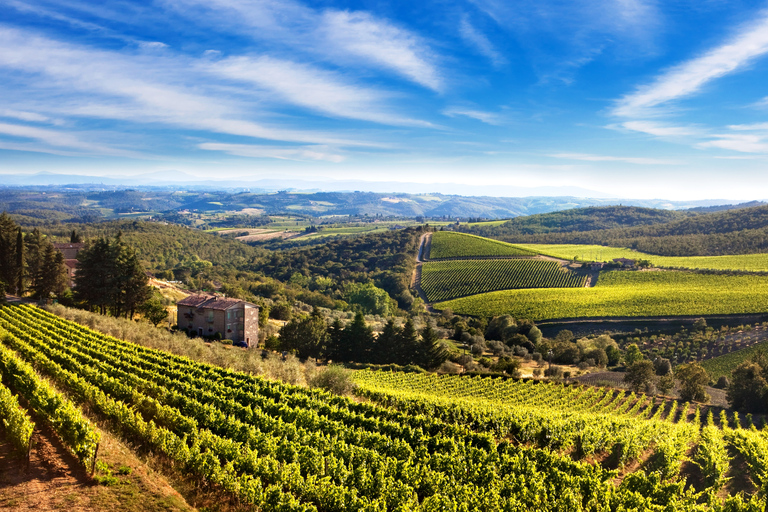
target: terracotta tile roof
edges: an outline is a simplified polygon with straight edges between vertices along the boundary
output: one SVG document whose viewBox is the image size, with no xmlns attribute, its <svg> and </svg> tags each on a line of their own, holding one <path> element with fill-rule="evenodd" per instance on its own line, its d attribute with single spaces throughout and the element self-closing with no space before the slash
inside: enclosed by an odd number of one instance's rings
<svg viewBox="0 0 768 512">
<path fill-rule="evenodd" d="M 84 248 L 85 244 L 86 243 L 53 243 L 54 248 L 58 250 L 67 249 L 80 249 Z"/>
<path fill-rule="evenodd" d="M 64 262 L 65 265 L 70 268 L 76 268 L 79 262 L 77 259 L 65 259 Z"/>
<path fill-rule="evenodd" d="M 245 303 L 245 301 L 238 299 L 230 299 L 213 296 L 199 295 L 191 295 L 177 302 L 177 305 L 208 309 L 220 310 L 224 310 L 241 303 Z"/>
</svg>

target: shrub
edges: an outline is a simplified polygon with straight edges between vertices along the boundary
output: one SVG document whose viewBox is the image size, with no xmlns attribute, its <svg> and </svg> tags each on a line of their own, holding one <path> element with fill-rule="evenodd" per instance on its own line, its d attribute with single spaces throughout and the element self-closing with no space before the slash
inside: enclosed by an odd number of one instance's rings
<svg viewBox="0 0 768 512">
<path fill-rule="evenodd" d="M 311 387 L 321 388 L 338 395 L 347 395 L 351 393 L 355 386 L 351 378 L 350 371 L 338 365 L 330 365 L 324 370 L 320 372 L 311 379 L 309 383 Z"/>
</svg>

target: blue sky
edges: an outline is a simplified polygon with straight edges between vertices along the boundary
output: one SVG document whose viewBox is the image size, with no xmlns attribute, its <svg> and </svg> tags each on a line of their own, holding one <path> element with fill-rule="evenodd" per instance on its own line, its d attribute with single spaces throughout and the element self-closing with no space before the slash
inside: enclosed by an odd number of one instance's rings
<svg viewBox="0 0 768 512">
<path fill-rule="evenodd" d="M 700 198 L 767 199 L 768 187 L 768 3 L 709 0 L 668 2 L 639 0 L 585 1 L 422 0 L 418 2 L 265 0 L 49 1 L 0 0 L 0 174 L 41 172 L 124 175 L 174 170 L 205 178 L 280 178 L 410 182 L 516 186 L 577 186 L 621 197 L 684 199 Z"/>
</svg>

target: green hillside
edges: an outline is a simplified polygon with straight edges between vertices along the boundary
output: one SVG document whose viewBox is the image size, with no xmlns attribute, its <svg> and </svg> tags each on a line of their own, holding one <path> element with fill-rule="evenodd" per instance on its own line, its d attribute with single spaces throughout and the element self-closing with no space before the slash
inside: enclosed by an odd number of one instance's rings
<svg viewBox="0 0 768 512">
<path fill-rule="evenodd" d="M 533 256 L 533 252 L 499 241 L 466 234 L 446 231 L 439 231 L 432 234 L 429 253 L 429 259 L 435 260 L 457 258 L 488 257 Z"/>
<path fill-rule="evenodd" d="M 529 288 L 564 288 L 584 286 L 586 276 L 573 273 L 562 267 L 556 261 L 531 259 L 485 259 L 481 260 L 461 260 L 430 262 L 423 264 L 422 271 L 421 285 L 430 302 L 446 300 L 452 298 L 498 290 Z"/>
<path fill-rule="evenodd" d="M 439 309 L 449 308 L 457 313 L 487 317 L 505 314 L 535 320 L 566 318 L 661 316 L 665 317 L 699 315 L 754 313 L 764 313 L 768 297 L 768 277 L 747 275 L 743 276 L 713 275 L 667 271 L 648 272 L 630 271 L 602 272 L 596 287 L 584 288 L 512 290 L 494 292 L 437 303 L 435 307 Z"/>
</svg>

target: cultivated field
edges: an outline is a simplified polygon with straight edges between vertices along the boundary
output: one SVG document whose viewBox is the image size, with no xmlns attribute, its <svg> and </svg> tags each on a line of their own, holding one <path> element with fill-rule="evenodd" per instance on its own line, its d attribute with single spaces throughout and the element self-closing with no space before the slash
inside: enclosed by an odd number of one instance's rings
<svg viewBox="0 0 768 512">
<path fill-rule="evenodd" d="M 517 247 L 537 253 L 563 259 L 577 259 L 583 261 L 610 261 L 615 258 L 642 259 L 649 260 L 653 266 L 677 268 L 723 270 L 734 270 L 758 272 L 768 272 L 768 254 L 759 254 L 679 257 L 659 256 L 645 253 L 627 248 L 619 248 L 594 245 L 562 244 L 515 244 Z"/>
<path fill-rule="evenodd" d="M 433 260 L 457 258 L 535 256 L 534 252 L 503 242 L 467 234 L 445 231 L 438 231 L 433 234 L 428 258 Z"/>
<path fill-rule="evenodd" d="M 509 290 L 487 293 L 438 303 L 434 306 L 439 309 L 450 308 L 456 313 L 483 316 L 510 314 L 517 317 L 535 320 L 566 318 L 656 316 L 664 317 L 679 316 L 754 313 L 765 313 L 768 302 L 768 277 L 747 275 L 741 276 L 709 275 L 678 271 L 643 272 L 633 271 L 602 272 L 596 287 L 586 288 Z"/>
<path fill-rule="evenodd" d="M 572 272 L 563 267 L 556 261 L 532 259 L 483 259 L 481 260 L 456 260 L 429 262 L 423 264 L 422 270 L 421 285 L 430 302 L 438 301 L 497 290 L 530 288 L 563 288 L 584 286 L 586 277 Z"/>
</svg>

